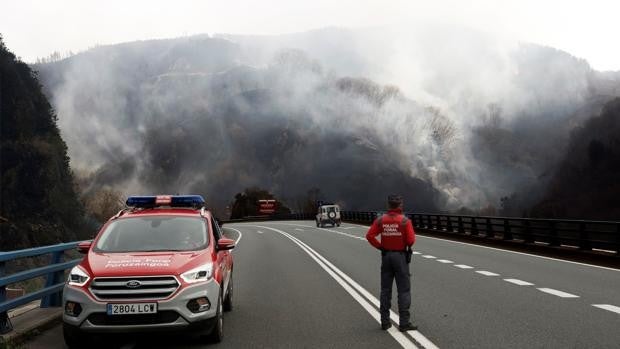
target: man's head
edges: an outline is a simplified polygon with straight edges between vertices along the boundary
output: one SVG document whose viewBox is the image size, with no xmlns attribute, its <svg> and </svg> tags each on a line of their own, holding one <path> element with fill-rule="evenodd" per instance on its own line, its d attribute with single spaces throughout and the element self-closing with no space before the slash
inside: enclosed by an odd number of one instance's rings
<svg viewBox="0 0 620 349">
<path fill-rule="evenodd" d="M 393 194 L 388 196 L 388 207 L 389 209 L 393 209 L 402 208 L 403 203 L 403 199 L 402 196 Z"/>
</svg>

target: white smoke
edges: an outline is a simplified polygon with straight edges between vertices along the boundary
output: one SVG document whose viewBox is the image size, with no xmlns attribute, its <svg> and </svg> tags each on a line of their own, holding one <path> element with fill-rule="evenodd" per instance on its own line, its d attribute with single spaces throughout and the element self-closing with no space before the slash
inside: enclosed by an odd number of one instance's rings
<svg viewBox="0 0 620 349">
<path fill-rule="evenodd" d="M 330 28 L 306 33 L 269 37 L 222 35 L 132 43 L 96 49 L 54 64 L 39 66 L 59 117 L 59 124 L 74 167 L 96 171 L 107 164 L 132 160 L 126 171 L 113 177 L 128 191 L 150 190 L 142 176 L 158 165 L 141 154 L 158 139 L 151 136 L 194 139 L 193 125 L 209 121 L 204 136 L 218 140 L 203 158 L 206 169 L 198 171 L 181 171 L 174 177 L 176 189 L 187 190 L 205 184 L 205 178 L 235 178 L 241 186 L 267 186 L 283 194 L 321 184 L 322 177 L 312 166 L 313 149 L 304 149 L 317 141 L 307 140 L 282 153 L 307 158 L 306 164 L 292 158 L 247 168 L 235 163 L 231 156 L 240 156 L 232 139 L 245 139 L 254 131 L 269 135 L 270 123 L 278 123 L 277 127 L 297 126 L 297 137 L 344 137 L 372 158 L 384 156 L 409 176 L 427 181 L 442 193 L 440 208 L 475 207 L 499 203 L 499 198 L 535 183 L 560 155 L 537 158 L 535 144 L 523 151 L 524 156 L 498 164 L 495 158 L 504 141 L 512 140 L 561 146 L 571 127 L 563 126 L 551 132 L 550 140 L 537 140 L 531 129 L 575 122 L 575 115 L 590 99 L 592 71 L 587 63 L 561 52 L 467 29 L 424 24 L 409 27 L 351 30 Z M 254 114 L 256 130 L 248 130 L 236 120 L 227 118 L 227 107 L 242 115 Z M 193 155 L 185 159 L 163 159 L 184 168 L 196 169 L 189 162 L 202 159 Z M 277 178 L 305 167 L 306 180 Z M 507 138 L 495 133 L 481 138 L 480 129 L 508 133 Z M 269 93 L 271 106 L 260 105 L 263 93 Z M 282 186 L 287 180 L 302 187 L 294 189 Z M 346 167 L 334 166 L 334 171 L 347 171 Z M 256 171 L 275 171 L 263 175 Z"/>
</svg>

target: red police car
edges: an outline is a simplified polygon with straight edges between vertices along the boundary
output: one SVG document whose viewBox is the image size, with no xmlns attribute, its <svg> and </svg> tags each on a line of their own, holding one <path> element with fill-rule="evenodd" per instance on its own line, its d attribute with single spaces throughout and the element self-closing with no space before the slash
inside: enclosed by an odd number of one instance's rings
<svg viewBox="0 0 620 349">
<path fill-rule="evenodd" d="M 92 242 L 81 243 L 78 249 L 86 255 L 82 262 L 71 270 L 63 292 L 63 331 L 66 344 L 70 347 L 87 347 L 92 334 L 162 331 L 188 331 L 201 334 L 212 342 L 221 342 L 223 334 L 223 311 L 232 310 L 233 284 L 233 257 L 230 251 L 235 245 L 235 241 L 222 236 L 222 231 L 211 213 L 204 208 L 204 199 L 198 195 L 178 196 L 134 196 L 127 199 L 128 208 L 121 211 L 105 224 Z"/>
</svg>

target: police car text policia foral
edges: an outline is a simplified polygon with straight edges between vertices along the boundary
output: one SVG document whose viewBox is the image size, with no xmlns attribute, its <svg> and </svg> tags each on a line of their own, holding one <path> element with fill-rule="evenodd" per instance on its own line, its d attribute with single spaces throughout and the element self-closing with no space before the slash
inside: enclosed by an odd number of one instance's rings
<svg viewBox="0 0 620 349">
<path fill-rule="evenodd" d="M 204 208 L 204 199 L 198 195 L 181 196 L 134 196 L 127 199 L 128 209 L 122 210 L 105 224 L 92 242 L 81 243 L 78 249 L 87 254 L 78 266 L 72 269 L 63 292 L 63 331 L 66 344 L 70 347 L 87 347 L 92 334 L 157 331 L 187 331 L 198 334 L 213 342 L 221 341 L 223 333 L 223 311 L 232 310 L 233 284 L 233 258 L 230 252 L 236 241 L 223 237 L 219 226 L 211 213 Z"/>
</svg>

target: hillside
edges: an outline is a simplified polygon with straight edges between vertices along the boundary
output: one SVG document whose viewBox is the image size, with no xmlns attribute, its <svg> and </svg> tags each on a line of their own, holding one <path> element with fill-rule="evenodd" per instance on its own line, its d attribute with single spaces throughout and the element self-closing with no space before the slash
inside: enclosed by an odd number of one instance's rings
<svg viewBox="0 0 620 349">
<path fill-rule="evenodd" d="M 534 214 L 544 217 L 561 217 L 581 219 L 620 220 L 620 143 L 620 97 L 607 103 L 600 114 L 590 119 L 582 126 L 573 130 L 565 157 L 556 171 L 544 199 L 535 207 Z"/>
<path fill-rule="evenodd" d="M 0 215 L 3 219 L 0 223 L 0 250 L 9 250 L 73 240 L 84 235 L 78 233 L 82 220 L 82 210 L 73 187 L 73 182 L 66 145 L 60 136 L 56 121 L 56 116 L 43 92 L 36 76 L 28 65 L 18 60 L 5 46 L 0 38 L 0 186 Z"/>
<path fill-rule="evenodd" d="M 86 176 L 92 188 L 111 186 L 127 194 L 153 192 L 200 192 L 217 209 L 223 209 L 235 194 L 249 187 L 263 187 L 293 208 L 313 188 L 320 188 L 326 200 L 339 202 L 349 209 L 382 209 L 386 192 L 403 192 L 412 210 L 454 210 L 465 206 L 476 211 L 493 205 L 505 214 L 520 215 L 541 199 L 555 170 L 563 159 L 572 130 L 600 111 L 604 104 L 620 94 L 619 74 L 593 71 L 587 62 L 562 51 L 531 44 L 506 44 L 484 35 L 459 28 L 433 28 L 436 41 L 429 41 L 423 29 L 404 34 L 387 30 L 353 30 L 328 28 L 311 32 L 278 36 L 201 35 L 175 39 L 145 41 L 98 47 L 57 62 L 38 65 L 45 90 L 60 116 L 59 125 L 68 145 L 73 169 Z"/>
</svg>

